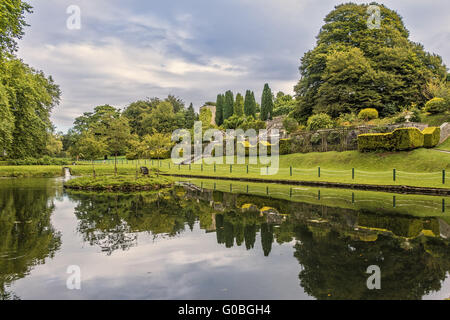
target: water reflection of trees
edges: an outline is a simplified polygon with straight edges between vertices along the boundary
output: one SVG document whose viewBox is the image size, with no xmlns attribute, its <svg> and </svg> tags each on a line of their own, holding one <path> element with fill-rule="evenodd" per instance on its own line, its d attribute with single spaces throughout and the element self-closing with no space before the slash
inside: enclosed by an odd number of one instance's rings
<svg viewBox="0 0 450 320">
<path fill-rule="evenodd" d="M 351 238 L 333 230 L 325 234 L 318 234 L 312 231 L 305 226 L 300 226 L 296 231 L 296 237 L 299 241 L 295 246 L 295 256 L 303 267 L 299 275 L 301 285 L 307 293 L 319 299 L 419 299 L 430 292 L 440 290 L 441 284 L 450 268 L 450 253 L 448 245 L 437 239 L 422 238 L 411 241 L 405 246 L 405 240 L 382 235 L 375 241 L 369 242 Z M 369 265 L 378 265 L 381 270 L 381 290 L 367 290 L 366 281 L 369 276 L 366 272 Z"/>
<path fill-rule="evenodd" d="M 48 257 L 52 258 L 61 245 L 61 234 L 55 231 L 50 222 L 50 217 L 54 209 L 53 200 L 56 190 L 49 180 L 23 180 L 4 179 L 0 185 L 0 299 L 15 299 L 19 298 L 12 292 L 8 292 L 8 286 L 13 282 L 28 275 L 32 268 L 39 264 L 43 264 Z"/>
<path fill-rule="evenodd" d="M 137 232 L 149 232 L 155 237 L 173 237 L 185 230 L 186 226 L 192 230 L 200 212 L 211 213 L 211 208 L 200 204 L 195 201 L 182 201 L 177 194 L 177 189 L 167 193 L 147 193 L 131 194 L 109 193 L 96 193 L 70 192 L 70 197 L 77 202 L 75 213 L 78 219 L 78 232 L 83 236 L 83 240 L 92 245 L 96 245 L 109 255 L 117 249 L 126 250 L 137 244 Z"/>
<path fill-rule="evenodd" d="M 79 220 L 79 231 L 87 242 L 100 247 L 109 254 L 118 249 L 124 250 L 136 244 L 136 232 L 149 232 L 155 237 L 174 237 L 188 228 L 192 230 L 196 222 L 200 222 L 200 228 L 208 232 L 216 232 L 217 243 L 226 247 L 243 246 L 248 250 L 254 249 L 259 234 L 263 254 L 269 257 L 274 241 L 280 244 L 294 242 L 294 256 L 302 267 L 299 275 L 300 283 L 307 293 L 319 299 L 416 299 L 441 288 L 441 284 L 450 268 L 449 242 L 439 237 L 440 221 L 435 218 L 420 218 L 409 216 L 382 215 L 368 211 L 356 211 L 254 196 L 186 189 L 180 187 L 163 194 L 140 193 L 136 195 L 71 193 L 71 197 L 77 201 L 76 214 Z M 379 265 L 382 272 L 382 290 L 368 290 L 366 284 L 369 275 L 365 272 L 370 265 Z"/>
</svg>

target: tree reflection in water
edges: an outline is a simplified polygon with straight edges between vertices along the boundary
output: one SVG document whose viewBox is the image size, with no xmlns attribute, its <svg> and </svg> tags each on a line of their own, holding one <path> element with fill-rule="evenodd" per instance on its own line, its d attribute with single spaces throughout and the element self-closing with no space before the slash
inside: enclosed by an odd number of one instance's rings
<svg viewBox="0 0 450 320">
<path fill-rule="evenodd" d="M 136 245 L 136 232 L 148 232 L 154 237 L 175 237 L 188 228 L 192 230 L 196 222 L 207 232 L 216 232 L 217 243 L 226 247 L 243 246 L 248 250 L 253 250 L 259 233 L 263 256 L 269 256 L 275 241 L 280 244 L 293 242 L 294 256 L 301 265 L 300 284 L 309 295 L 319 299 L 418 299 L 431 292 L 439 290 L 450 267 L 449 242 L 439 236 L 439 220 L 435 218 L 420 218 L 409 216 L 382 215 L 375 212 L 330 207 L 255 196 L 225 193 L 214 191 L 178 187 L 170 191 L 162 193 L 116 194 L 93 194 L 70 192 L 70 197 L 78 202 L 75 212 L 79 220 L 78 230 L 83 236 L 84 240 L 110 254 L 116 250 L 125 250 Z M 369 275 L 365 272 L 370 265 L 380 265 L 382 290 L 368 290 L 366 284 Z"/>
<path fill-rule="evenodd" d="M 54 209 L 53 199 L 56 195 L 56 190 L 49 179 L 44 179 L 31 183 L 27 181 L 4 179 L 0 185 L 0 299 L 19 299 L 14 293 L 8 291 L 8 287 L 15 281 L 28 275 L 34 266 L 45 263 L 46 258 L 53 258 L 61 243 L 61 234 L 55 231 L 50 222 L 50 217 Z"/>
</svg>

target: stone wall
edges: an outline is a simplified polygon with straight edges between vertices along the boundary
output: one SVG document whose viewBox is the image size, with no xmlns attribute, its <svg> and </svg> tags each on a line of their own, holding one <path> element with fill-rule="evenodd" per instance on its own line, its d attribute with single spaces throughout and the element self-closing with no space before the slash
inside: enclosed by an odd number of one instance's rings
<svg viewBox="0 0 450 320">
<path fill-rule="evenodd" d="M 448 122 L 444 123 L 443 123 L 440 128 L 441 130 L 441 134 L 440 143 L 444 142 L 450 135 L 450 123 L 446 123 Z"/>
</svg>

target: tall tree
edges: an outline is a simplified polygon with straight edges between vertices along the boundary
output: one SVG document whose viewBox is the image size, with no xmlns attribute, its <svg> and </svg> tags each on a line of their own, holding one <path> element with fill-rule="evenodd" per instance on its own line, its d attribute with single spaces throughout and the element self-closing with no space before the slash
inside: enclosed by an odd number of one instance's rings
<svg viewBox="0 0 450 320">
<path fill-rule="evenodd" d="M 255 117 L 256 115 L 256 103 L 253 92 L 249 90 L 247 90 L 245 95 L 244 106 L 244 112 L 246 116 L 251 116 Z"/>
<path fill-rule="evenodd" d="M 270 120 L 272 119 L 273 107 L 274 104 L 273 99 L 273 94 L 268 84 L 266 83 L 263 90 L 261 101 L 261 110 L 260 119 L 264 121 Z"/>
<path fill-rule="evenodd" d="M 234 104 L 234 115 L 236 115 L 239 117 L 243 116 L 244 114 L 244 101 L 243 97 L 239 92 L 236 96 L 236 100 Z"/>
<path fill-rule="evenodd" d="M 28 26 L 25 20 L 25 13 L 32 13 L 32 8 L 29 4 L 24 1 L 18 0 L 2 0 L 0 6 L 0 53 L 6 52 L 8 53 L 12 53 L 17 50 L 17 44 L 16 40 L 21 38 L 24 34 L 23 27 Z"/>
<path fill-rule="evenodd" d="M 122 116 L 118 118 L 113 118 L 108 125 L 108 129 L 106 133 L 106 144 L 107 142 L 109 152 L 114 155 L 114 175 L 117 175 L 117 156 L 120 154 L 125 154 L 129 146 L 129 144 L 132 138 L 130 127 L 127 118 Z"/>
<path fill-rule="evenodd" d="M 186 125 L 185 125 L 187 129 L 193 128 L 196 117 L 196 114 L 192 103 L 191 102 L 185 114 L 185 120 Z"/>
<path fill-rule="evenodd" d="M 234 97 L 232 91 L 228 90 L 225 94 L 225 96 L 223 108 L 223 119 L 224 121 L 233 115 L 234 111 Z"/>
<path fill-rule="evenodd" d="M 96 178 L 95 165 L 95 160 L 103 156 L 107 152 L 108 146 L 104 138 L 95 136 L 92 131 L 85 131 L 81 137 L 75 145 L 71 152 L 73 156 L 80 157 L 84 159 L 91 160 L 93 172 L 93 177 Z"/>
<path fill-rule="evenodd" d="M 133 102 L 123 111 L 123 115 L 127 117 L 129 120 L 130 125 L 132 129 L 132 134 L 137 134 L 142 137 L 145 133 L 146 129 L 143 124 L 144 115 L 150 113 L 161 101 L 158 97 L 148 99 L 144 100 L 140 100 Z"/>
<path fill-rule="evenodd" d="M 13 141 L 14 122 L 14 117 L 10 109 L 7 93 L 5 88 L 0 82 L 0 157 L 6 155 Z"/>
<path fill-rule="evenodd" d="M 7 94 L 8 103 L 10 110 L 14 118 L 14 128 L 12 132 L 13 141 L 8 151 L 8 157 L 15 158 L 34 157 L 44 155 L 48 133 L 52 131 L 52 125 L 50 119 L 50 115 L 54 106 L 58 104 L 61 92 L 59 88 L 53 81 L 52 77 L 47 77 L 41 72 L 33 69 L 18 59 L 13 58 L 0 62 L 0 79 Z"/>
<path fill-rule="evenodd" d="M 177 113 L 184 110 L 185 109 L 185 105 L 183 100 L 178 97 L 172 96 L 174 95 L 170 95 L 164 100 L 172 105 L 174 113 Z"/>
<path fill-rule="evenodd" d="M 223 111 L 224 101 L 224 97 L 222 94 L 218 94 L 217 96 L 216 105 L 216 110 L 215 121 L 218 126 L 222 125 L 223 121 Z"/>
<path fill-rule="evenodd" d="M 446 79 L 446 69 L 439 56 L 425 52 L 422 46 L 409 40 L 409 33 L 398 14 L 383 5 L 378 5 L 382 16 L 380 28 L 369 28 L 367 22 L 369 15 L 367 11 L 368 5 L 348 3 L 336 6 L 325 18 L 325 23 L 320 30 L 315 48 L 302 56 L 300 70 L 301 78 L 295 88 L 298 105 L 294 115 L 303 124 L 312 113 L 326 112 L 333 116 L 352 111 L 357 112 L 362 108 L 372 107 L 377 108 L 381 116 L 393 114 L 405 106 L 409 106 L 413 103 L 423 106 L 426 101 L 424 90 L 427 82 L 433 79 Z"/>
</svg>

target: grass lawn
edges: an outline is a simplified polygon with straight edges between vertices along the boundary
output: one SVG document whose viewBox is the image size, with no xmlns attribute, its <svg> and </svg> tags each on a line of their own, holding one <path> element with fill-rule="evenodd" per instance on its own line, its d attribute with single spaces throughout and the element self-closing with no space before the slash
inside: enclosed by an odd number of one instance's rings
<svg viewBox="0 0 450 320">
<path fill-rule="evenodd" d="M 448 188 L 448 177 L 445 184 L 442 183 L 442 170 L 450 170 L 450 155 L 431 149 L 419 149 L 408 152 L 384 153 L 360 153 L 356 151 L 297 154 L 286 155 L 280 157 L 280 169 L 276 175 L 261 175 L 261 170 L 265 173 L 265 164 L 250 165 L 247 174 L 247 164 L 233 165 L 230 172 L 230 164 L 217 165 L 214 172 L 214 165 L 208 164 L 203 165 L 198 164 L 179 166 L 171 164 L 167 160 L 161 162 L 161 171 L 174 174 L 187 174 L 218 177 L 223 176 L 239 178 L 243 177 L 269 179 L 300 180 L 309 181 L 321 181 L 362 184 L 395 185 L 404 185 L 428 187 Z M 396 168 L 396 181 L 393 181 L 393 168 Z M 352 168 L 355 168 L 355 177 L 352 179 Z M 320 167 L 320 176 L 318 167 Z"/>
<path fill-rule="evenodd" d="M 443 143 L 436 147 L 436 149 L 444 150 L 449 151 L 450 151 L 450 138 L 447 138 Z"/>
<path fill-rule="evenodd" d="M 261 169 L 264 173 L 266 165 L 261 163 L 248 165 L 248 172 L 246 164 L 233 164 L 230 173 L 230 164 L 216 165 L 216 171 L 213 164 L 196 164 L 179 166 L 172 163 L 170 159 L 161 161 L 141 160 L 137 162 L 122 160 L 118 162 L 118 175 L 134 175 L 136 171 L 136 165 L 152 168 L 159 168 L 162 172 L 172 174 L 188 174 L 201 176 L 276 179 L 312 181 L 322 181 L 346 183 L 387 185 L 404 185 L 426 187 L 448 188 L 450 178 L 446 177 L 446 183 L 442 184 L 442 170 L 450 171 L 450 155 L 436 150 L 423 148 L 405 152 L 381 153 L 360 153 L 356 151 L 296 154 L 280 156 L 280 169 L 276 175 L 261 175 Z M 62 176 L 62 166 L 0 166 L 0 177 Z M 78 176 L 92 175 L 92 166 L 86 163 L 70 167 L 73 175 Z M 98 176 L 112 175 L 114 171 L 114 165 L 110 163 L 100 163 L 95 165 L 95 169 Z M 393 168 L 396 168 L 396 181 L 393 181 Z M 355 168 L 355 176 L 352 180 L 352 168 Z M 320 166 L 320 178 L 317 172 Z M 249 158 L 244 159 L 248 162 Z"/>
</svg>

